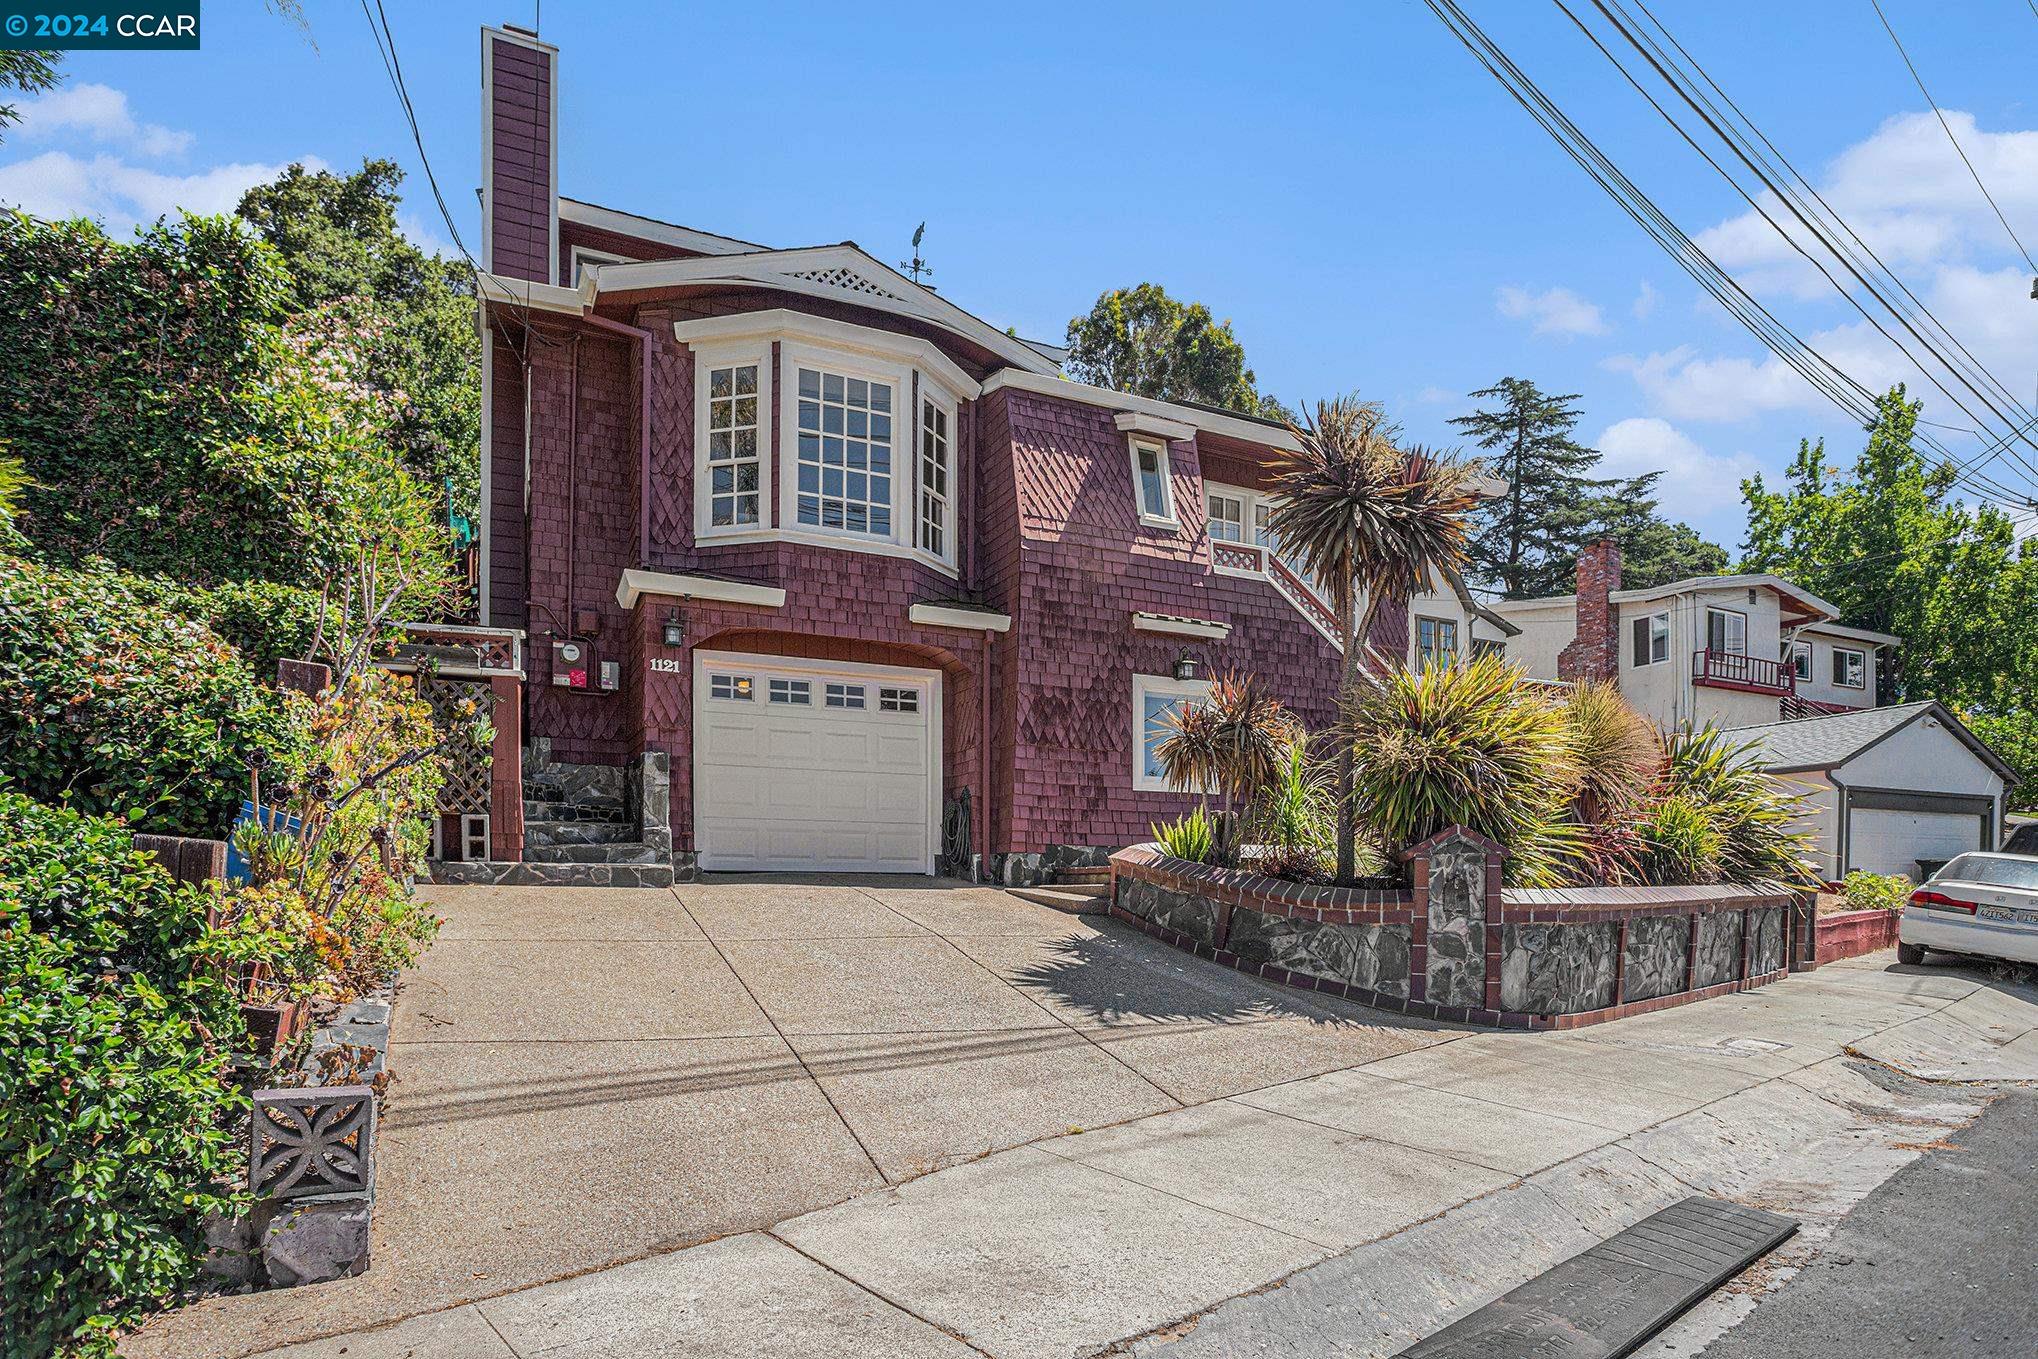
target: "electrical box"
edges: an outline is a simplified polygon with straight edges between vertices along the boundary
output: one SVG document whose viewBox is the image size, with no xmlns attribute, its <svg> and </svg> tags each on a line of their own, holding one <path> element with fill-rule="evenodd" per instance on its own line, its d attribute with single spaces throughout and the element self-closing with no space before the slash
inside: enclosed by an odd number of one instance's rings
<svg viewBox="0 0 2038 1359">
<path fill-rule="evenodd" d="M 591 649 L 587 643 L 575 640 L 555 640 L 552 644 L 551 684 L 555 687 L 584 690 L 590 688 Z"/>
<path fill-rule="evenodd" d="M 620 678 L 620 663 L 616 661 L 600 661 L 599 666 L 599 688 L 605 692 L 612 692 L 618 689 Z"/>
</svg>

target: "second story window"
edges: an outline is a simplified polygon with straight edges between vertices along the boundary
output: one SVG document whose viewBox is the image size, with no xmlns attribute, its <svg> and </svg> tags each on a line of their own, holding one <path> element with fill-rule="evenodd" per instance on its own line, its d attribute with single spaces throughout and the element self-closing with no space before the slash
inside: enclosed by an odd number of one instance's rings
<svg viewBox="0 0 2038 1359">
<path fill-rule="evenodd" d="M 1836 686 L 1848 688 L 1866 688 L 1866 653 L 1858 649 L 1835 647 L 1833 653 L 1833 682 Z"/>
<path fill-rule="evenodd" d="M 1244 503 L 1240 498 L 1213 492 L 1208 494 L 1208 533 L 1214 541 L 1242 542 L 1244 529 Z"/>
<path fill-rule="evenodd" d="M 950 499 L 950 413 L 931 399 L 922 399 L 920 462 L 920 505 L 917 530 L 919 547 L 938 557 L 945 555 Z"/>
<path fill-rule="evenodd" d="M 1636 618 L 1632 625 L 1632 647 L 1631 666 L 1637 668 L 1665 662 L 1669 659 L 1669 641 L 1670 637 L 1669 614 L 1665 612 Z"/>
<path fill-rule="evenodd" d="M 1787 659 L 1795 679 L 1800 683 L 1813 681 L 1813 658 L 1811 644 L 1804 642 L 1793 642 L 1789 644 Z"/>
<path fill-rule="evenodd" d="M 798 483 L 796 522 L 805 527 L 884 537 L 892 536 L 892 468 L 894 391 L 891 383 L 801 366 L 797 371 Z"/>
<path fill-rule="evenodd" d="M 709 368 L 708 432 L 709 524 L 713 527 L 755 526 L 760 523 L 759 364 L 749 363 Z"/>
<path fill-rule="evenodd" d="M 1143 523 L 1171 527 L 1176 524 L 1167 447 L 1161 443 L 1135 440 L 1132 445 L 1132 460 L 1139 517 Z"/>
<path fill-rule="evenodd" d="M 1707 608 L 1707 649 L 1712 652 L 1739 655 L 1747 655 L 1747 616 L 1739 611 L 1716 608 Z"/>
<path fill-rule="evenodd" d="M 1419 665 L 1447 665 L 1456 657 L 1458 646 L 1458 626 L 1457 621 L 1424 617 L 1416 617 L 1416 642 Z"/>
</svg>

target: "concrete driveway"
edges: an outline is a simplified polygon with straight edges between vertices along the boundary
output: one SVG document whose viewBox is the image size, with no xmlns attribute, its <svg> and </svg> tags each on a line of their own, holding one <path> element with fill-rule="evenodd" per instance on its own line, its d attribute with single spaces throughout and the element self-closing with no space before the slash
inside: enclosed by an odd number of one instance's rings
<svg viewBox="0 0 2038 1359">
<path fill-rule="evenodd" d="M 1263 1089 L 1428 1046 L 1456 1032 L 1278 988 L 1196 960 L 1104 920 L 1067 916 L 989 888 L 915 878 L 798 880 L 736 877 L 665 890 L 446 887 L 430 889 L 446 928 L 400 992 L 390 1062 L 396 1078 L 382 1134 L 374 1268 L 359 1280 L 203 1302 L 159 1319 L 123 1348 L 135 1356 L 234 1356 L 423 1313 L 773 1223 L 1009 1147 Z"/>
</svg>

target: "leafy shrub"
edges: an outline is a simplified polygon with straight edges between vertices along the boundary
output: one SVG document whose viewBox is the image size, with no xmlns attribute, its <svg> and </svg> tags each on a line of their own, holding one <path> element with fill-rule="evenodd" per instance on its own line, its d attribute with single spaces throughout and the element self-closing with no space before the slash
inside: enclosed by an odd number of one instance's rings
<svg viewBox="0 0 2038 1359">
<path fill-rule="evenodd" d="M 136 592 L 180 613 L 202 621 L 239 653 L 257 679 L 267 682 L 274 678 L 279 659 L 308 659 L 313 649 L 320 619 L 320 595 L 308 587 L 262 581 L 232 581 L 209 587 L 189 587 L 167 580 L 133 578 Z"/>
<path fill-rule="evenodd" d="M 1562 707 L 1578 777 L 1575 805 L 1577 818 L 1588 825 L 1618 816 L 1632 807 L 1644 792 L 1661 758 L 1660 741 L 1646 719 L 1629 707 L 1613 684 L 1580 682 L 1569 690 Z"/>
<path fill-rule="evenodd" d="M 1152 826 L 1153 833 L 1165 851 L 1173 857 L 1199 863 L 1210 862 L 1215 849 L 1215 822 L 1205 807 L 1199 805 L 1187 814 L 1171 822 L 1157 823 Z"/>
<path fill-rule="evenodd" d="M 39 805 L 18 793 L 0 790 L 0 1053 L 0 1298 L 4 1298 L 10 1354 L 111 1354 L 111 1329 L 132 1321 L 193 1280 L 203 1253 L 202 1218 L 230 1206 L 240 1150 L 235 1128 L 246 1099 L 231 1079 L 221 1045 L 242 1038 L 234 998 L 223 981 L 190 970 L 190 960 L 210 950 L 202 894 L 176 885 L 118 823 Z"/>
<path fill-rule="evenodd" d="M 1662 885 L 1709 884 L 1720 881 L 1725 846 L 1721 831 L 1705 808 L 1685 797 L 1671 795 L 1649 806 L 1637 829 L 1642 852 L 1636 866 L 1645 882 Z"/>
<path fill-rule="evenodd" d="M 1813 887 L 1818 880 L 1811 853 L 1811 836 L 1801 828 L 1802 799 L 1765 771 L 1767 763 L 1755 743 L 1735 745 L 1718 727 L 1710 724 L 1697 730 L 1683 729 L 1670 738 L 1662 786 L 1666 799 L 1681 800 L 1704 814 L 1719 839 L 1719 880 L 1741 883 L 1773 882 L 1792 887 Z"/>
<path fill-rule="evenodd" d="M 1355 800 L 1360 813 L 1390 849 L 1414 844 L 1456 823 L 1465 825 L 1508 847 L 1508 880 L 1522 886 L 1556 886 L 1567 880 L 1583 849 L 1583 836 L 1568 814 L 1579 776 L 1564 717 L 1518 669 L 1491 655 L 1463 665 L 1394 671 L 1358 694 L 1346 711 L 1346 736 L 1353 750 Z"/>
<path fill-rule="evenodd" d="M 1842 885 L 1849 907 L 1858 910 L 1880 909 L 1885 910 L 1899 909 L 1905 905 L 1914 887 L 1913 881 L 1903 875 L 1881 875 L 1857 870 L 1848 874 Z"/>
<path fill-rule="evenodd" d="M 104 570 L 67 571 L 0 557 L 0 765 L 29 795 L 50 802 L 66 799 L 85 813 L 126 814 L 162 832 L 215 835 L 233 818 L 254 753 L 283 751 L 292 741 L 281 695 L 260 685 L 241 658 L 209 628 L 151 600 L 154 588 Z"/>
</svg>

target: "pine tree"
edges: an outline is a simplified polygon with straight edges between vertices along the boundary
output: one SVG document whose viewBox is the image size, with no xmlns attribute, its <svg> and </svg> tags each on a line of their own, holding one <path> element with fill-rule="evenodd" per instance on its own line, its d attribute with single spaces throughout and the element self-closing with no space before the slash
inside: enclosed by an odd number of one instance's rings
<svg viewBox="0 0 2038 1359">
<path fill-rule="evenodd" d="M 1664 474 L 1659 471 L 1613 482 L 1611 490 L 1595 502 L 1594 522 L 1586 538 L 1612 537 L 1622 549 L 1624 588 L 1648 589 L 1695 577 L 1723 574 L 1729 570 L 1730 556 L 1725 547 L 1709 541 L 1687 523 L 1666 520 L 1658 514 L 1657 484 Z"/>
<path fill-rule="evenodd" d="M 1498 584 L 1508 599 L 1563 593 L 1570 587 L 1572 566 L 1598 515 L 1600 498 L 1613 483 L 1589 476 L 1601 455 L 1571 437 L 1580 417 L 1576 394 L 1547 395 L 1532 381 L 1507 376 L 1494 386 L 1471 393 L 1472 400 L 1497 400 L 1497 406 L 1452 419 L 1488 456 L 1489 469 L 1508 483 L 1508 493 L 1484 507 L 1471 547 L 1477 573 Z"/>
</svg>

